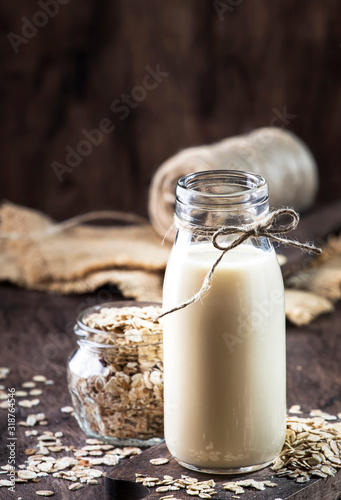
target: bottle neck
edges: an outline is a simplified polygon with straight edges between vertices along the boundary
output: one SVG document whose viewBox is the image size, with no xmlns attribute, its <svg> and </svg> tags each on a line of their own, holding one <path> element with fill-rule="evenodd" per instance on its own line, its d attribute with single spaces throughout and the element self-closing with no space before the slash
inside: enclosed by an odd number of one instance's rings
<svg viewBox="0 0 341 500">
<path fill-rule="evenodd" d="M 261 177 L 252 173 L 235 171 L 210 171 L 187 175 L 179 180 L 176 189 L 176 203 L 175 212 L 181 228 L 186 226 L 214 231 L 223 226 L 236 226 L 248 224 L 259 220 L 269 212 L 268 195 L 268 187 L 266 181 Z"/>
</svg>

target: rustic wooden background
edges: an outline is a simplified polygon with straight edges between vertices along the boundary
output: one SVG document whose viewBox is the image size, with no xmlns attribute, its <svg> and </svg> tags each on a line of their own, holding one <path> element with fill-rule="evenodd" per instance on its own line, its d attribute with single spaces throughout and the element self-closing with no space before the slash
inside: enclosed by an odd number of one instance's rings
<svg viewBox="0 0 341 500">
<path fill-rule="evenodd" d="M 38 208 L 59 219 L 94 209 L 116 209 L 146 214 L 148 189 L 152 174 L 160 163 L 181 148 L 196 144 L 212 142 L 224 137 L 248 131 L 253 128 L 272 124 L 290 129 L 304 139 L 317 158 L 321 177 L 320 202 L 339 197 L 341 186 L 341 0 L 142 0 L 0 0 L 1 37 L 0 54 L 1 89 L 0 94 L 0 198 Z M 110 124 L 115 130 L 102 136 L 75 168 L 63 173 L 61 183 L 52 167 L 53 161 L 65 165 L 66 147 L 77 148 L 85 138 L 83 132 Z M 153 89 L 152 79 L 144 80 L 147 74 L 158 68 L 163 74 Z"/>
</svg>

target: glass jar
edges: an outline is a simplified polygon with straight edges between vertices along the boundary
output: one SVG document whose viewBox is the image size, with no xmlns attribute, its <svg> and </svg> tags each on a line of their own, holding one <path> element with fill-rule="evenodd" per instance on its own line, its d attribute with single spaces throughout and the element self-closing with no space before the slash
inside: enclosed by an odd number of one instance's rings
<svg viewBox="0 0 341 500">
<path fill-rule="evenodd" d="M 149 446 L 159 443 L 163 437 L 163 346 L 161 325 L 145 319 L 151 309 L 131 308 L 117 308 L 115 302 L 89 308 L 80 314 L 74 329 L 79 347 L 69 360 L 68 369 L 68 383 L 77 420 L 81 428 L 88 436 L 120 446 Z M 119 312 L 120 319 L 112 323 L 106 321 L 105 328 L 110 331 L 103 331 L 104 326 L 93 328 L 93 318 L 107 313 L 111 314 Z M 104 325 L 103 316 L 99 324 Z"/>
<path fill-rule="evenodd" d="M 165 438 L 170 452 L 183 466 L 193 470 L 212 473 L 242 473 L 257 470 L 270 464 L 282 449 L 286 431 L 286 382 L 284 289 L 281 271 L 273 247 L 266 238 L 251 238 L 226 253 L 214 271 L 209 291 L 199 300 L 182 309 L 165 316 L 163 320 L 164 342 Z M 187 175 L 179 180 L 176 189 L 176 216 L 181 222 L 167 267 L 164 285 L 163 310 L 167 311 L 189 299 L 200 289 L 206 275 L 222 252 L 212 245 L 212 234 L 223 226 L 234 226 L 258 221 L 269 212 L 267 182 L 261 176 L 239 171 L 210 171 Z M 219 245 L 234 240 L 235 236 L 219 236 Z"/>
</svg>

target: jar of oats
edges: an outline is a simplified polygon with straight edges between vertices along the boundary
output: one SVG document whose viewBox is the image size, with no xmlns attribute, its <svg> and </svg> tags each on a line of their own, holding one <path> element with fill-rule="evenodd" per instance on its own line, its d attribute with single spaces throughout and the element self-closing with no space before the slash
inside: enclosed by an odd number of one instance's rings
<svg viewBox="0 0 341 500">
<path fill-rule="evenodd" d="M 160 312 L 160 307 L 151 305 L 118 307 L 116 303 L 109 303 L 87 309 L 80 314 L 74 329 L 79 348 L 70 358 L 68 366 L 68 382 L 76 417 L 81 428 L 87 435 L 116 445 L 147 446 L 159 443 L 163 437 L 163 342 L 161 324 L 152 321 Z"/>
</svg>

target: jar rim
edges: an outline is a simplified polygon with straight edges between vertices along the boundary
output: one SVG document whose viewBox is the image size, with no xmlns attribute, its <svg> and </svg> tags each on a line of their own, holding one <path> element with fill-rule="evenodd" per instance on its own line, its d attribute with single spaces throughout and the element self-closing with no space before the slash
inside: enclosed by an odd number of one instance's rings
<svg viewBox="0 0 341 500">
<path fill-rule="evenodd" d="M 90 344 L 96 347 L 105 348 L 113 348 L 113 344 L 107 344 L 99 343 L 87 338 L 87 334 L 102 334 L 100 335 L 110 334 L 110 337 L 120 339 L 125 338 L 125 333 L 120 333 L 112 332 L 90 327 L 83 322 L 86 315 L 99 312 L 104 308 L 112 308 L 119 309 L 123 306 L 117 306 L 117 302 L 111 301 L 88 307 L 80 312 L 77 317 L 74 329 L 75 334 L 79 337 L 79 342 Z M 129 301 L 125 307 L 134 307 L 141 308 L 160 304 L 155 303 L 155 304 L 148 302 L 149 303 L 140 302 L 133 306 L 129 306 Z M 140 344 L 150 337 L 155 338 L 157 335 L 162 341 L 162 334 L 154 333 L 156 334 L 142 335 L 143 341 L 138 343 Z"/>
<path fill-rule="evenodd" d="M 267 213 L 269 208 L 269 200 L 268 185 L 266 179 L 256 173 L 234 170 L 211 170 L 189 174 L 179 179 L 176 188 L 176 194 L 175 213 L 178 219 L 193 226 L 197 226 L 214 229 L 224 225 L 246 223 L 253 221 Z"/>
<path fill-rule="evenodd" d="M 201 171 L 189 174 L 182 177 L 178 180 L 177 187 L 177 195 L 181 194 L 182 190 L 198 195 L 201 199 L 205 199 L 209 202 L 210 199 L 217 198 L 221 201 L 226 198 L 228 204 L 233 203 L 242 196 L 254 194 L 267 188 L 267 181 L 261 176 L 252 172 L 233 170 L 211 170 L 207 171 Z M 236 186 L 239 190 L 231 190 L 224 192 L 216 192 L 204 191 L 200 189 L 203 185 L 209 186 L 209 181 L 219 182 L 222 186 Z"/>
</svg>

